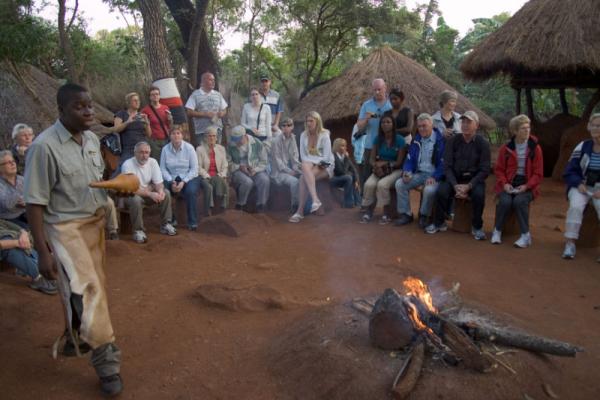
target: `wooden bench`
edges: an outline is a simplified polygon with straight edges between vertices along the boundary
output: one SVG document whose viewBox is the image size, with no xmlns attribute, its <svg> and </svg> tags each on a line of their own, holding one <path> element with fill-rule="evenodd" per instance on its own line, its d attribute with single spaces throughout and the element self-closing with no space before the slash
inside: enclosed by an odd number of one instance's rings
<svg viewBox="0 0 600 400">
<path fill-rule="evenodd" d="M 463 199 L 455 198 L 454 205 L 454 218 L 451 227 L 453 231 L 464 233 L 470 233 L 472 228 L 472 214 L 473 216 L 472 205 L 470 199 Z"/>
<path fill-rule="evenodd" d="M 579 238 L 577 241 L 577 246 L 583 248 L 595 248 L 600 247 L 600 223 L 595 209 L 591 200 L 587 205 L 584 211 L 582 223 L 580 230 Z"/>
</svg>

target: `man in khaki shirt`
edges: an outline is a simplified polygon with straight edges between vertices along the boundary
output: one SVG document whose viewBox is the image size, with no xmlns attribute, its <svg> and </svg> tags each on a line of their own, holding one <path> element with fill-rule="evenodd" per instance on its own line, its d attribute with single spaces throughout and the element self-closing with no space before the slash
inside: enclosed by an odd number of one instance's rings
<svg viewBox="0 0 600 400">
<path fill-rule="evenodd" d="M 103 270 L 105 257 L 104 228 L 104 209 L 107 203 L 107 195 L 103 189 L 90 189 L 89 182 L 100 180 L 104 168 L 97 137 L 88 130 L 94 120 L 94 112 L 90 95 L 86 88 L 74 84 L 66 84 L 59 88 L 57 95 L 59 118 L 54 125 L 45 130 L 34 142 L 28 152 L 26 163 L 25 187 L 24 191 L 28 217 L 39 258 L 39 271 L 47 279 L 55 279 L 57 275 L 66 318 L 66 342 L 61 352 L 66 356 L 92 351 L 91 362 L 100 378 L 101 390 L 105 395 L 116 395 L 122 391 L 120 372 L 121 351 L 114 343 L 114 334 L 108 311 Z"/>
</svg>

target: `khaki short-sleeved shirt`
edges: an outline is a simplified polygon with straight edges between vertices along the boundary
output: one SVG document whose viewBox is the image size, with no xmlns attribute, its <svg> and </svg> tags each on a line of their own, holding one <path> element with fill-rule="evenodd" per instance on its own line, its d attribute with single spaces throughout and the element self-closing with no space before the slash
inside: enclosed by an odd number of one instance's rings
<svg viewBox="0 0 600 400">
<path fill-rule="evenodd" d="M 52 224 L 92 216 L 101 207 L 105 206 L 107 202 L 107 195 L 104 189 L 93 189 L 88 186 L 90 182 L 101 180 L 104 168 L 104 164 L 100 152 L 99 140 L 93 132 L 87 130 L 83 134 L 83 141 L 81 146 L 73 139 L 71 134 L 58 119 L 55 124 L 44 131 L 36 138 L 27 153 L 24 195 L 26 203 L 46 206 L 44 213 L 44 222 Z"/>
</svg>

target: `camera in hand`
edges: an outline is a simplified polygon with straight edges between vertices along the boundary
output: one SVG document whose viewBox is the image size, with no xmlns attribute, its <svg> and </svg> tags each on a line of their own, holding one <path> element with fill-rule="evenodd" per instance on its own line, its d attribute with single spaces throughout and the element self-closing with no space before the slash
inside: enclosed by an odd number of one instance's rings
<svg viewBox="0 0 600 400">
<path fill-rule="evenodd" d="M 177 183 L 180 183 L 182 180 L 183 179 L 179 176 L 178 176 L 173 180 Z"/>
<path fill-rule="evenodd" d="M 324 161 L 320 161 L 319 166 L 323 167 L 327 167 L 331 165 L 329 162 Z"/>
<path fill-rule="evenodd" d="M 143 118 L 141 114 L 142 113 L 137 113 L 135 116 L 135 120 L 137 121 L 141 121 Z"/>
</svg>

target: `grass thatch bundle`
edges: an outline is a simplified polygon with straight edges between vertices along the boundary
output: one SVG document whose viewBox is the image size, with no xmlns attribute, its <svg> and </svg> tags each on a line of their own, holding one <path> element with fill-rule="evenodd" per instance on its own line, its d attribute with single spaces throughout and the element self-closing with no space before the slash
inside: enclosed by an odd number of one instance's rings
<svg viewBox="0 0 600 400">
<path fill-rule="evenodd" d="M 389 89 L 394 86 L 398 86 L 405 94 L 405 104 L 417 114 L 425 112 L 432 113 L 439 109 L 439 96 L 443 90 L 456 90 L 417 62 L 388 47 L 382 47 L 372 52 L 369 56 L 329 82 L 314 89 L 303 99 L 294 110 L 292 115 L 295 120 L 302 120 L 306 113 L 313 110 L 319 112 L 324 121 L 335 121 L 351 118 L 356 119 L 363 102 L 372 96 L 371 83 L 374 78 L 383 78 L 386 82 Z M 457 107 L 457 112 L 463 112 L 467 110 L 474 110 L 480 117 L 482 129 L 491 129 L 495 127 L 494 121 L 459 93 Z"/>
<path fill-rule="evenodd" d="M 600 8 L 600 0 L 532 0 L 527 3 L 497 31 L 491 34 L 467 56 L 461 66 L 461 70 L 467 78 L 476 80 L 487 79 L 498 73 L 512 75 L 514 86 L 547 87 L 576 86 L 585 87 L 600 87 Z"/>
<path fill-rule="evenodd" d="M 4 60 L 0 65 L 0 110 L 0 148 L 7 148 L 12 142 L 11 135 L 13 126 L 18 123 L 26 123 L 32 127 L 36 135 L 55 122 L 58 115 L 56 100 L 56 94 L 60 84 L 59 82 L 40 70 L 28 64 L 15 64 Z M 113 124 L 113 113 L 97 103 L 94 103 L 96 118 L 99 123 L 93 130 L 100 134 L 101 124 Z"/>
</svg>

